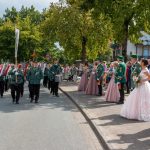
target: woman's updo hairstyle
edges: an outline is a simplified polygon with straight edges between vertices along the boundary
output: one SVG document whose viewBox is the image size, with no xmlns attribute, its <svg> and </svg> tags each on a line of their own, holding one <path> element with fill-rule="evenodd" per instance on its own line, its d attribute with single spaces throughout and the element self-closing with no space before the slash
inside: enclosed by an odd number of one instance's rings
<svg viewBox="0 0 150 150">
<path fill-rule="evenodd" d="M 140 60 L 143 62 L 144 66 L 148 66 L 148 61 L 149 60 L 145 59 Z"/>
</svg>

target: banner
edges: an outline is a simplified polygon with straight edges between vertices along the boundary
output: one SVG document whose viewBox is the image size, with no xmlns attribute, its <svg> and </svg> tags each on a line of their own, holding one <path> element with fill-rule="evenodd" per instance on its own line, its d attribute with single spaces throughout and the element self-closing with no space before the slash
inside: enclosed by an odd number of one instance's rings
<svg viewBox="0 0 150 150">
<path fill-rule="evenodd" d="M 15 58 L 17 58 L 18 49 L 19 41 L 19 31 L 20 33 L 19 29 L 15 29 Z"/>
</svg>

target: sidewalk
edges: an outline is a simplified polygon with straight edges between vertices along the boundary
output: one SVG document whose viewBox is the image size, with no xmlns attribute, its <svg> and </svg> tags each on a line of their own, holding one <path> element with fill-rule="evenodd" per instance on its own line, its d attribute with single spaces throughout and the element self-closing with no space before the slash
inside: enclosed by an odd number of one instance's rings
<svg viewBox="0 0 150 150">
<path fill-rule="evenodd" d="M 110 149 L 117 150 L 150 150 L 150 123 L 148 122 L 143 122 L 131 120 L 123 119 L 125 118 L 120 117 L 119 112 L 120 114 L 121 105 L 117 105 L 112 103 L 106 103 L 104 97 L 94 96 L 85 95 L 84 92 L 78 92 L 77 89 L 77 84 L 75 83 L 63 82 L 60 87 L 63 91 L 67 92 L 80 106 L 94 124 L 101 135 L 110 148 Z"/>
</svg>

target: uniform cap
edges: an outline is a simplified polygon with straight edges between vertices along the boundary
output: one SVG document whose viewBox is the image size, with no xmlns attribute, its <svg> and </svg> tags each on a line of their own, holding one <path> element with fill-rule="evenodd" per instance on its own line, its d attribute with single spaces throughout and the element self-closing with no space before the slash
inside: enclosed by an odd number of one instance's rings
<svg viewBox="0 0 150 150">
<path fill-rule="evenodd" d="M 131 55 L 131 58 L 136 58 L 137 60 L 138 56 L 136 55 Z"/>
<path fill-rule="evenodd" d="M 124 59 L 124 57 L 122 56 L 118 56 L 117 59 L 121 61 L 125 60 Z"/>
</svg>

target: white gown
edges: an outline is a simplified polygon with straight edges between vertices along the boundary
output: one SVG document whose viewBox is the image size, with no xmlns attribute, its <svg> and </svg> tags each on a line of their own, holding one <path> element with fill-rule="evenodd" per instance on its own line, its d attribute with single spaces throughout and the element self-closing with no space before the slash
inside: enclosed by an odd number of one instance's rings
<svg viewBox="0 0 150 150">
<path fill-rule="evenodd" d="M 127 98 L 121 110 L 121 116 L 130 119 L 134 119 L 144 121 L 150 121 L 150 83 L 147 81 L 146 81 L 133 90 Z M 147 68 L 141 71 L 140 76 L 142 80 L 145 79 L 147 79 L 147 76 L 143 73 L 145 72 L 149 72 Z"/>
</svg>

